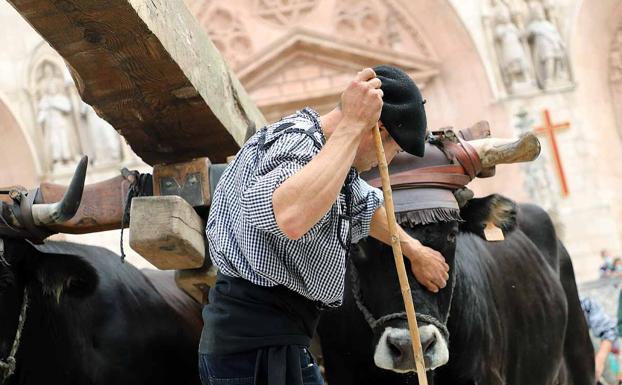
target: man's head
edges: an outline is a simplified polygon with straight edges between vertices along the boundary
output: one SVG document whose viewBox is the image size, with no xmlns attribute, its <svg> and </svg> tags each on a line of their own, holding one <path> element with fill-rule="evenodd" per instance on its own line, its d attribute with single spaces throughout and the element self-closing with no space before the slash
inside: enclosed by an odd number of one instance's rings
<svg viewBox="0 0 622 385">
<path fill-rule="evenodd" d="M 383 105 L 380 119 L 393 139 L 398 143 L 403 150 L 415 156 L 422 157 L 424 153 L 424 146 L 427 127 L 427 122 L 423 99 L 420 91 L 410 76 L 400 69 L 392 66 L 382 65 L 374 68 L 376 75 L 382 82 L 381 89 L 383 93 Z"/>
<path fill-rule="evenodd" d="M 375 145 L 373 135 L 366 135 L 361 141 L 354 160 L 353 165 L 359 172 L 364 172 L 376 167 L 377 167 L 378 163 L 375 149 Z M 389 134 L 387 129 L 380 120 L 379 123 L 380 133 L 387 163 L 390 163 L 397 153 L 401 151 L 401 147 Z"/>
<path fill-rule="evenodd" d="M 427 124 L 424 106 L 424 101 L 418 88 L 411 78 L 403 71 L 395 67 L 383 65 L 373 68 L 376 76 L 382 83 L 380 88 L 383 93 L 383 105 L 379 122 L 380 131 L 386 158 L 389 163 L 398 152 L 402 150 L 419 157 L 423 156 Z M 373 135 L 369 135 L 362 139 L 353 165 L 361 172 L 366 171 L 378 165 L 374 147 Z"/>
<path fill-rule="evenodd" d="M 419 90 L 411 78 L 403 71 L 394 67 L 384 65 L 373 68 L 367 68 L 360 71 L 342 94 L 340 105 L 332 111 L 321 117 L 325 135 L 330 136 L 340 123 L 344 123 L 353 129 L 353 134 L 362 133 L 363 135 L 353 165 L 361 172 L 368 170 L 377 164 L 372 128 L 375 124 L 379 124 L 387 161 L 390 162 L 394 155 L 401 149 L 419 157 L 423 156 L 427 123 L 424 106 L 424 101 Z"/>
</svg>

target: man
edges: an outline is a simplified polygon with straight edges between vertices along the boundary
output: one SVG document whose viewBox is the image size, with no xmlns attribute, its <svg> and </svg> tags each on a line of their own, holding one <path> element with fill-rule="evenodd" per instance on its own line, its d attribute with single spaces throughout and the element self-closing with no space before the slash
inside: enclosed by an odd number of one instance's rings
<svg viewBox="0 0 622 385">
<path fill-rule="evenodd" d="M 200 347 L 200 370 L 204 384 L 268 384 L 272 385 L 323 384 L 319 370 L 307 349 L 318 320 L 320 307 L 341 305 L 343 294 L 347 252 L 351 244 L 369 235 L 389 244 L 390 240 L 381 191 L 368 186 L 357 174 L 377 165 L 372 132 L 372 126 L 379 124 L 388 162 L 401 148 L 417 156 L 423 155 L 426 120 L 422 97 L 414 82 L 402 71 L 394 67 L 380 66 L 360 71 L 342 94 L 340 106 L 320 117 L 310 109 L 305 109 L 264 128 L 248 140 L 224 173 L 215 191 L 206 229 L 212 261 L 220 268 L 217 282 L 210 292 L 209 304 L 203 310 L 204 326 Z M 434 293 L 444 287 L 448 278 L 448 267 L 440 253 L 423 246 L 400 229 L 402 247 L 417 280 Z"/>
</svg>

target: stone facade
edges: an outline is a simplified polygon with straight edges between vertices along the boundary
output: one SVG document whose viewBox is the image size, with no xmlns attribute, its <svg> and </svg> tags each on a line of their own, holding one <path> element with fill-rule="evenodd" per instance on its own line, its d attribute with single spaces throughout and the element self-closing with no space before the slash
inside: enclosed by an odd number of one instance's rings
<svg viewBox="0 0 622 385">
<path fill-rule="evenodd" d="M 617 166 L 622 160 L 622 0 L 438 0 L 185 0 L 189 8 L 223 54 L 269 121 L 308 104 L 325 113 L 337 103 L 341 89 L 361 67 L 387 63 L 403 67 L 423 89 L 431 129 L 449 126 L 464 127 L 483 119 L 490 121 L 495 136 L 512 136 L 543 125 L 543 111 L 548 109 L 553 123 L 570 122 L 570 128 L 556 132 L 560 158 L 568 186 L 568 196 L 563 196 L 552 150 L 544 135 L 542 158 L 530 165 L 499 166 L 496 178 L 474 182 L 473 188 L 479 196 L 497 191 L 519 201 L 535 201 L 551 212 L 574 261 L 578 277 L 587 280 L 596 277 L 600 248 L 607 248 L 615 254 L 622 253 L 622 202 L 616 194 L 622 180 L 622 172 Z M 93 158 L 91 180 L 107 178 L 122 166 L 146 169 L 111 128 L 80 102 L 59 58 L 6 3 L 0 3 L 0 18 L 5 33 L 0 35 L 3 48 L 0 57 L 0 159 L 5 161 L 0 184 L 19 183 L 30 186 L 42 180 L 65 181 L 76 156 L 88 153 Z M 68 238 L 107 245 L 118 252 L 118 232 L 101 235 Z"/>
</svg>

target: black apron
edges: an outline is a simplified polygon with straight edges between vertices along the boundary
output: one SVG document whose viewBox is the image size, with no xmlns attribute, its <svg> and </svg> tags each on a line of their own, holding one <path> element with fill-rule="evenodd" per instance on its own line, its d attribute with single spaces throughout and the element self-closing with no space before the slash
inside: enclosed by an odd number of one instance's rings
<svg viewBox="0 0 622 385">
<path fill-rule="evenodd" d="M 209 304 L 205 306 L 203 311 L 204 327 L 201 339 L 200 352 L 209 355 L 226 355 L 258 350 L 255 370 L 255 383 L 259 385 L 302 385 L 300 355 L 299 346 L 309 347 L 314 332 L 319 321 L 320 305 L 282 286 L 267 287 L 256 285 L 244 279 L 231 277 L 218 273 L 217 282 L 209 291 Z"/>
</svg>

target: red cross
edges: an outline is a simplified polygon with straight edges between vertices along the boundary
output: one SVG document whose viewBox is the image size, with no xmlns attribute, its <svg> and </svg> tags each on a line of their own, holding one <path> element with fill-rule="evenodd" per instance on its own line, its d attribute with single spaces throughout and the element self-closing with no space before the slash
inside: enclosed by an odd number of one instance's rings
<svg viewBox="0 0 622 385">
<path fill-rule="evenodd" d="M 556 170 L 561 187 L 562 196 L 565 197 L 569 195 L 569 191 L 560 155 L 555 134 L 556 130 L 568 129 L 571 123 L 567 122 L 556 124 L 552 124 L 549 111 L 546 108 L 543 112 L 544 126 L 535 128 L 534 132 L 537 134 L 545 134 L 547 137 L 553 153 Z"/>
</svg>

